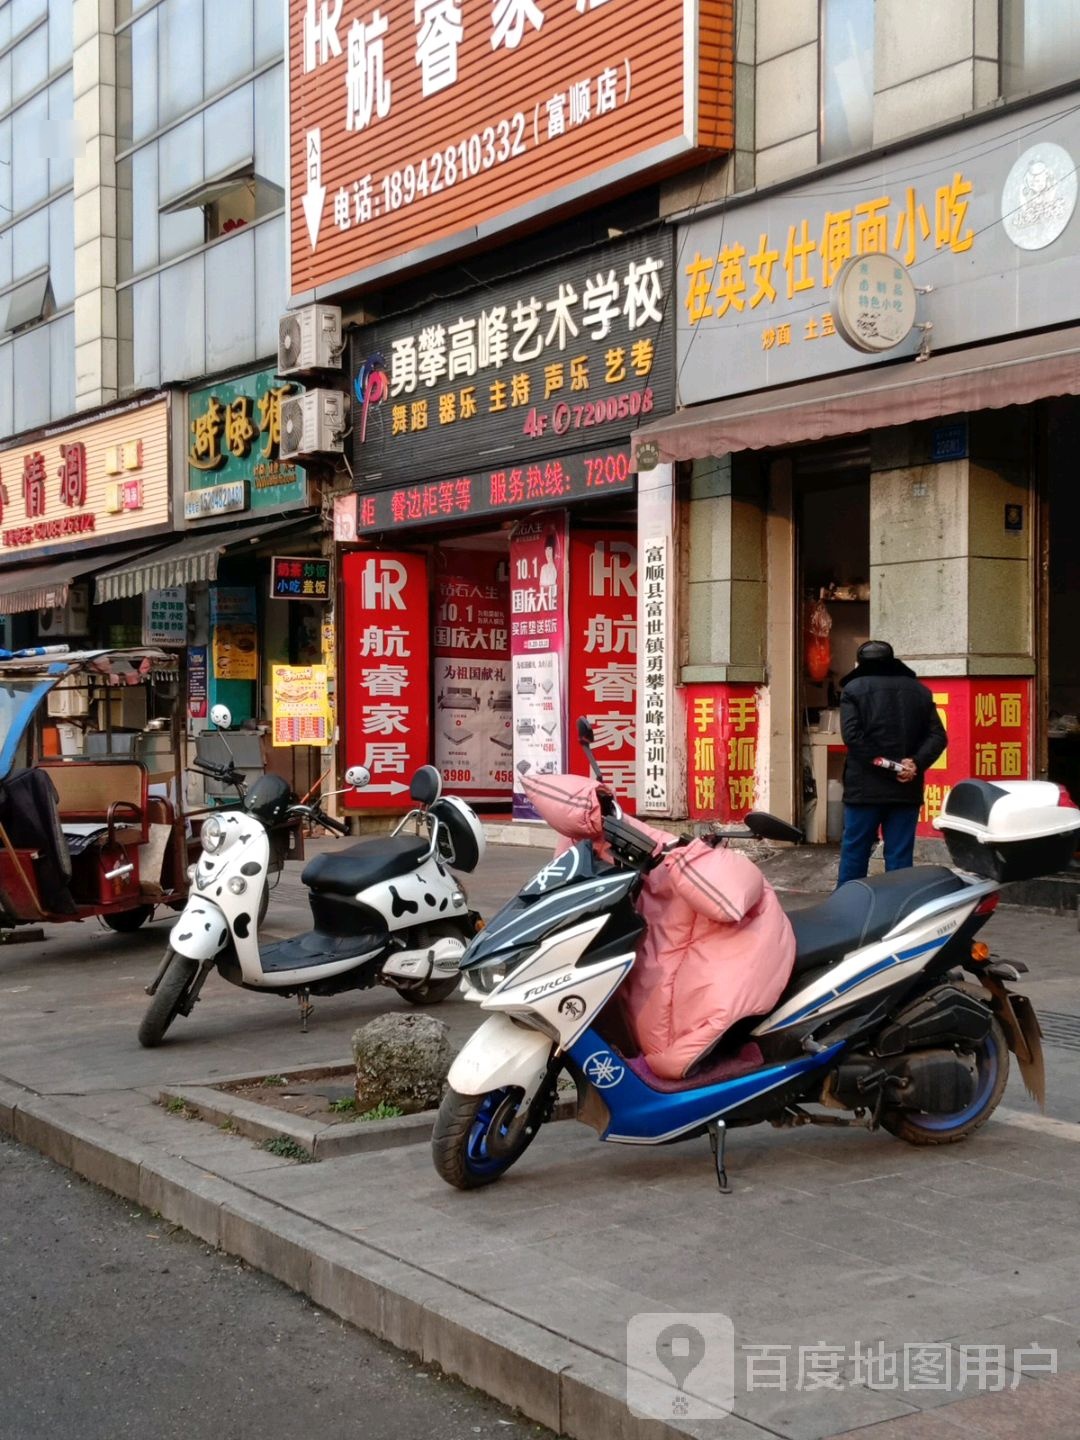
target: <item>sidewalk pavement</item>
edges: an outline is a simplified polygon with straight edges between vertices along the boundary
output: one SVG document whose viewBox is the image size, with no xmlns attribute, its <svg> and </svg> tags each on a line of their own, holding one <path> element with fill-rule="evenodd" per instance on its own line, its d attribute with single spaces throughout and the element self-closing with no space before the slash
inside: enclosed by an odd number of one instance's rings
<svg viewBox="0 0 1080 1440">
<path fill-rule="evenodd" d="M 168 919 L 125 937 L 90 926 L 50 927 L 46 944 L 0 950 L 0 1127 L 74 1169 L 312 1296 L 316 1303 L 458 1376 L 561 1434 L 607 1440 L 675 1440 L 675 1436 L 807 1440 L 855 1432 L 869 1440 L 956 1440 L 964 1435 L 1074 1437 L 1080 1388 L 1080 1124 L 1080 997 L 1075 920 L 1042 912 L 999 911 L 984 933 L 998 952 L 1031 965 L 1029 992 L 1061 1043 L 1047 1047 L 1048 1113 L 1039 1117 L 1014 1074 L 998 1117 L 965 1145 L 925 1151 L 858 1130 L 734 1131 L 727 1150 L 734 1194 L 718 1195 L 704 1140 L 658 1149 L 606 1146 L 573 1121 L 548 1126 L 511 1173 L 491 1189 L 461 1195 L 437 1179 L 426 1142 L 299 1165 L 207 1124 L 169 1113 L 154 1103 L 163 1085 L 345 1061 L 355 1026 L 403 1003 L 385 988 L 319 1002 L 308 1033 L 300 1033 L 293 1002 L 241 992 L 212 977 L 192 1018 L 178 1021 L 162 1049 L 143 1052 L 134 1040 L 147 982 L 166 942 Z M 735 1413 L 720 1421 L 634 1419 L 626 1407 L 628 1321 L 649 1314 L 663 1325 L 682 1314 L 732 1317 L 735 1339 Z M 535 852 L 494 846 L 469 894 L 487 914 L 536 868 Z M 273 932 L 293 933 L 306 923 L 305 895 L 292 866 L 269 910 Z M 457 996 L 438 1009 L 459 1045 L 480 1017 Z M 691 1376 L 688 1400 L 708 1394 Z"/>
</svg>

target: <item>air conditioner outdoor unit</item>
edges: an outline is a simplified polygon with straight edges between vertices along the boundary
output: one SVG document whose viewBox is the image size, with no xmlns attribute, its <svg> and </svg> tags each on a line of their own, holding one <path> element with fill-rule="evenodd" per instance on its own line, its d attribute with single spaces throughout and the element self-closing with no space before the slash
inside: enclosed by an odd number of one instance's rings
<svg viewBox="0 0 1080 1440">
<path fill-rule="evenodd" d="M 87 586 L 71 586 L 66 604 L 62 606 L 55 606 L 40 610 L 37 615 L 37 632 L 39 638 L 58 636 L 69 637 L 87 636 L 89 632 L 89 590 Z"/>
<path fill-rule="evenodd" d="M 341 454 L 344 449 L 344 433 L 346 426 L 346 396 L 341 392 L 324 389 L 315 389 L 283 400 L 281 408 L 281 429 L 280 458 L 284 460 L 324 454 Z"/>
<path fill-rule="evenodd" d="M 332 305 L 312 304 L 280 317 L 279 321 L 277 373 L 283 377 L 322 369 L 341 370 L 343 353 L 341 308 Z"/>
</svg>

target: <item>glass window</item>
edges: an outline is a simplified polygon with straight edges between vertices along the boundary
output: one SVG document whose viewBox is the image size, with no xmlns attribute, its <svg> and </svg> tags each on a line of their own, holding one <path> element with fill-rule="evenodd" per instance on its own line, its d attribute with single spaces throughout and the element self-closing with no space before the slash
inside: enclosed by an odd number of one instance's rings
<svg viewBox="0 0 1080 1440">
<path fill-rule="evenodd" d="M 5 45 L 12 39 L 12 6 L 6 3 L 0 6 L 0 45 Z"/>
<path fill-rule="evenodd" d="M 204 148 L 203 177 L 209 177 L 221 175 L 251 160 L 254 148 L 253 133 L 253 87 L 247 84 L 209 107 L 204 111 Z"/>
<path fill-rule="evenodd" d="M 117 290 L 118 368 L 118 387 L 121 395 L 130 393 L 134 387 L 133 368 L 133 344 L 132 340 L 133 320 L 133 287 L 126 287 Z"/>
<path fill-rule="evenodd" d="M 46 80 L 48 75 L 48 51 L 46 27 L 40 27 L 11 51 L 12 65 L 12 100 L 14 104 Z"/>
<path fill-rule="evenodd" d="M 159 204 L 163 205 L 197 186 L 204 179 L 203 156 L 203 112 L 162 135 L 158 142 L 159 154 L 159 177 L 158 194 Z"/>
<path fill-rule="evenodd" d="M 828 160 L 850 155 L 872 144 L 874 80 L 874 0 L 821 0 L 820 115 L 819 159 Z"/>
<path fill-rule="evenodd" d="M 254 232 L 249 230 L 236 235 L 226 243 L 211 248 L 206 254 L 206 365 L 209 372 L 248 362 L 254 358 L 255 320 L 255 261 Z"/>
<path fill-rule="evenodd" d="M 45 17 L 48 9 L 48 0 L 10 0 L 12 34 L 17 35 L 32 23 Z"/>
<path fill-rule="evenodd" d="M 47 123 L 48 111 L 47 92 L 42 92 L 14 112 L 12 119 L 12 148 L 11 157 L 13 209 L 16 214 L 44 199 L 48 195 L 49 180 Z"/>
<path fill-rule="evenodd" d="M 59 69 L 70 64 L 72 59 L 72 14 L 74 0 L 51 0 L 48 23 L 48 48 L 50 72 L 54 73 Z"/>
<path fill-rule="evenodd" d="M 160 384 L 160 329 L 159 275 L 154 275 L 136 283 L 133 289 L 133 384 L 136 389 L 155 387 Z"/>
<path fill-rule="evenodd" d="M 260 178 L 284 189 L 286 150 L 284 119 L 283 67 L 277 67 L 259 78 L 255 83 L 255 170 Z"/>
<path fill-rule="evenodd" d="M 131 158 L 132 210 L 132 261 L 133 273 L 139 273 L 158 264 L 159 255 L 158 178 L 158 147 L 153 143 L 135 152 Z"/>
<path fill-rule="evenodd" d="M 13 407 L 13 359 L 14 347 L 12 343 L 0 344 L 0 435 L 7 436 L 15 431 Z"/>
<path fill-rule="evenodd" d="M 203 99 L 202 51 L 203 37 L 203 15 L 202 0 L 165 0 L 158 10 L 159 22 L 158 70 L 159 78 L 159 124 L 164 125 L 171 119 L 189 110 Z"/>
<path fill-rule="evenodd" d="M 9 52 L 0 59 L 0 110 L 7 111 L 10 107 L 12 102 L 11 81 L 11 53 Z"/>
<path fill-rule="evenodd" d="M 12 244 L 13 236 L 12 229 L 0 233 L 0 287 L 4 287 L 10 284 L 12 280 Z M 0 429 L 0 435 L 7 433 Z"/>
<path fill-rule="evenodd" d="M 158 98 L 157 67 L 158 11 L 154 10 L 139 18 L 130 29 L 131 137 L 135 142 L 156 130 L 158 125 Z"/>
<path fill-rule="evenodd" d="M 54 302 L 58 310 L 73 304 L 75 299 L 73 196 L 69 193 L 52 202 L 48 212 L 49 236 L 49 263 Z"/>
<path fill-rule="evenodd" d="M 1075 79 L 1080 65 L 1080 0 L 1002 0 L 1002 90 L 1005 95 L 1018 94 L 1049 87 L 1059 82 Z"/>
<path fill-rule="evenodd" d="M 20 431 L 44 424 L 50 419 L 50 326 L 40 325 L 13 339 L 14 392 L 14 428 Z"/>
<path fill-rule="evenodd" d="M 204 0 L 204 33 L 206 38 L 204 57 L 204 90 L 206 97 L 215 94 L 251 71 L 253 50 L 253 23 L 252 0 L 229 0 L 228 5 L 222 5 L 219 0 Z"/>
<path fill-rule="evenodd" d="M 260 226 L 255 231 L 255 305 L 256 354 L 271 355 L 276 352 L 279 317 L 285 312 L 287 298 L 285 252 L 285 216 L 280 216 Z"/>
<path fill-rule="evenodd" d="M 50 342 L 51 415 L 55 420 L 73 413 L 75 407 L 75 351 L 74 314 L 69 314 L 53 320 L 47 328 Z"/>
<path fill-rule="evenodd" d="M 186 380 L 205 373 L 204 256 L 200 254 L 160 272 L 162 321 L 161 330 L 161 377 L 163 383 Z"/>
<path fill-rule="evenodd" d="M 11 163 L 12 149 L 11 141 L 12 131 L 12 122 L 10 117 L 0 121 L 0 162 L 0 199 L 0 223 L 5 223 L 12 216 L 12 167 Z"/>
<path fill-rule="evenodd" d="M 49 138 L 49 176 L 50 194 L 72 184 L 75 139 L 72 74 L 69 72 L 51 85 L 48 92 Z"/>
<path fill-rule="evenodd" d="M 40 269 L 47 263 L 49 234 L 49 214 L 45 207 L 13 226 L 13 279 L 18 280 Z"/>
<path fill-rule="evenodd" d="M 280 0 L 255 0 L 254 13 L 254 62 L 256 66 L 275 58 L 283 57 L 285 45 L 284 32 L 284 7 Z"/>
</svg>

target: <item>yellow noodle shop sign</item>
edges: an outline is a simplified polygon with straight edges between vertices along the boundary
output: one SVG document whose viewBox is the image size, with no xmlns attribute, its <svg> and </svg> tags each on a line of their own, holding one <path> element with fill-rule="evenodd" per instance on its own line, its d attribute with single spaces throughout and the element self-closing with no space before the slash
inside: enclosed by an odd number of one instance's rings
<svg viewBox="0 0 1080 1440">
<path fill-rule="evenodd" d="M 273 665 L 272 670 L 272 742 L 274 746 L 314 745 L 321 746 L 328 744 L 331 725 L 328 679 L 328 668 L 324 665 L 297 666 Z"/>
</svg>

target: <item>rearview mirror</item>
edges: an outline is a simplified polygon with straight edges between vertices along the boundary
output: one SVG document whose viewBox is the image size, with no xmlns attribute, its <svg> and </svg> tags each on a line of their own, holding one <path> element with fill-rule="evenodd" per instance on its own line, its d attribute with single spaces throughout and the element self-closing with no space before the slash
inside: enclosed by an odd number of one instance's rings
<svg viewBox="0 0 1080 1440">
<path fill-rule="evenodd" d="M 783 820 L 766 812 L 750 811 L 743 822 L 756 838 L 799 843 L 804 839 L 803 831 Z"/>
<path fill-rule="evenodd" d="M 219 703 L 211 707 L 210 719 L 215 727 L 222 730 L 228 730 L 232 724 L 232 716 L 231 711 L 227 705 Z"/>
<path fill-rule="evenodd" d="M 577 722 L 577 731 L 579 742 L 585 745 L 592 745 L 594 742 L 594 731 L 589 721 L 584 717 L 580 717 Z"/>
<path fill-rule="evenodd" d="M 371 783 L 371 774 L 368 768 L 362 765 L 355 765 L 348 768 L 345 773 L 345 780 L 347 785 L 360 790 Z"/>
</svg>

